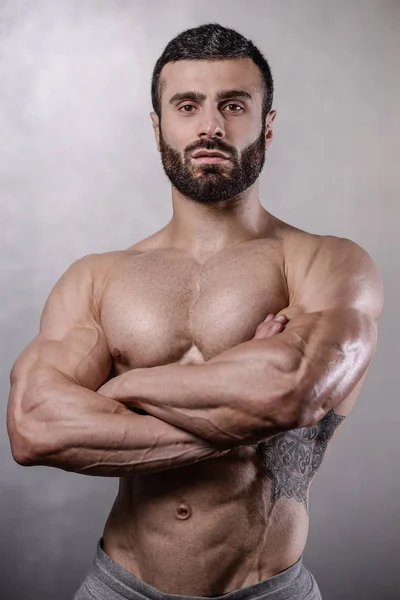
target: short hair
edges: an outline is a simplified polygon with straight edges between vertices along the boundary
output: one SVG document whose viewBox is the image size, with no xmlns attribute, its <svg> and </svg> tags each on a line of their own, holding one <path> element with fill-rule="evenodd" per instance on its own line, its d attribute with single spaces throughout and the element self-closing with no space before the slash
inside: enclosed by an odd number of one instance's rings
<svg viewBox="0 0 400 600">
<path fill-rule="evenodd" d="M 157 61 L 152 74 L 151 89 L 152 104 L 154 112 L 161 118 L 161 95 L 163 87 L 160 77 L 162 69 L 167 63 L 185 60 L 218 59 L 249 58 L 256 64 L 262 75 L 264 91 L 262 109 L 263 121 L 271 109 L 273 99 L 274 85 L 270 67 L 264 56 L 252 42 L 236 31 L 222 26 L 216 23 L 210 23 L 183 31 L 170 41 Z"/>
</svg>

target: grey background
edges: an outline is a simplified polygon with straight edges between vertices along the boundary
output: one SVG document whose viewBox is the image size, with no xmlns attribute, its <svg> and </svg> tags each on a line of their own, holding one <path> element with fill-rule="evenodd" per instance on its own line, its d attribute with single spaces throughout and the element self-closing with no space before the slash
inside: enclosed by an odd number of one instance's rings
<svg viewBox="0 0 400 600">
<path fill-rule="evenodd" d="M 73 260 L 85 254 L 126 247 L 164 225 L 171 216 L 170 186 L 162 171 L 149 118 L 151 69 L 166 43 L 181 30 L 211 21 L 236 28 L 255 42 L 271 63 L 276 84 L 276 135 L 260 180 L 263 206 L 279 217 L 309 231 L 348 237 L 365 247 L 377 262 L 384 280 L 387 302 L 380 323 L 379 347 L 359 401 L 325 460 L 311 493 L 311 531 L 304 562 L 317 578 L 325 600 L 399 598 L 398 567 L 399 536 L 398 409 L 397 379 L 399 351 L 399 212 L 400 1 L 215 1 L 14 0 L 0 2 L 1 352 L 1 417 L 5 416 L 9 371 L 17 355 L 36 333 L 41 310 L 52 285 Z M 2 599 L 69 600 L 87 570 L 116 490 L 117 481 L 76 475 L 39 467 L 25 469 L 12 462 L 3 417 L 1 437 L 1 533 L 0 580 Z"/>
</svg>

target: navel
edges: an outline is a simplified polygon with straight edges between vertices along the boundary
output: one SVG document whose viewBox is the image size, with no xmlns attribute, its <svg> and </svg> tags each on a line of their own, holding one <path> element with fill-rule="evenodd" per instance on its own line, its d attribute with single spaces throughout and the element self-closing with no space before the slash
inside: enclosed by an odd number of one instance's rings
<svg viewBox="0 0 400 600">
<path fill-rule="evenodd" d="M 177 507 L 176 511 L 176 515 L 180 520 L 184 520 L 189 518 L 191 515 L 191 511 L 189 506 L 185 503 L 180 503 Z"/>
</svg>

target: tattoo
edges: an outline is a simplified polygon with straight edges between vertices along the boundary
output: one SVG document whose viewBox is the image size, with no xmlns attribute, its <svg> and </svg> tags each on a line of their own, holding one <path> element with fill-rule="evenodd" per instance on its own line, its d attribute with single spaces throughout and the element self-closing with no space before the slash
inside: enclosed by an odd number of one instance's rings
<svg viewBox="0 0 400 600">
<path fill-rule="evenodd" d="M 310 482 L 321 465 L 328 443 L 336 429 L 345 417 L 337 414 L 331 409 L 319 423 L 314 426 L 295 429 L 277 435 L 267 442 L 262 442 L 256 445 L 256 453 L 271 481 L 271 503 L 275 502 L 281 497 L 293 498 L 304 505 L 307 511 L 307 493 Z"/>
</svg>

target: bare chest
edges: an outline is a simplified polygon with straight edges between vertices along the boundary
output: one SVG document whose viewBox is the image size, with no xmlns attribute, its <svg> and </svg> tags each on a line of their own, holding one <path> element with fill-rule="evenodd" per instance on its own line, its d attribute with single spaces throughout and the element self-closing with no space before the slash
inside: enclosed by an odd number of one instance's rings
<svg viewBox="0 0 400 600">
<path fill-rule="evenodd" d="M 206 360 L 227 349 L 253 337 L 257 326 L 270 312 L 277 312 L 288 305 L 288 295 L 279 243 L 271 240 L 253 240 L 214 255 L 205 262 L 201 263 L 177 250 L 157 250 L 124 256 L 110 276 L 101 301 L 101 322 L 112 355 L 121 368 L 147 367 L 176 362 L 186 363 Z"/>
</svg>

